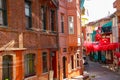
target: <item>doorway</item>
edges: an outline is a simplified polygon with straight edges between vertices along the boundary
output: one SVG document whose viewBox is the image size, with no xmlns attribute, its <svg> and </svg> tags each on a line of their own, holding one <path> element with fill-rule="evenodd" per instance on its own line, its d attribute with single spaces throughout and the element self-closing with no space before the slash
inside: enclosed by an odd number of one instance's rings
<svg viewBox="0 0 120 80">
<path fill-rule="evenodd" d="M 54 74 L 53 72 L 53 77 L 54 79 L 57 78 L 57 64 L 56 53 L 57 52 L 53 51 L 51 56 L 52 62 L 51 60 L 52 65 L 51 66 L 51 70 L 53 70 Z"/>
<path fill-rule="evenodd" d="M 63 60 L 63 78 L 66 78 L 66 57 L 64 55 L 62 62 Z"/>
</svg>

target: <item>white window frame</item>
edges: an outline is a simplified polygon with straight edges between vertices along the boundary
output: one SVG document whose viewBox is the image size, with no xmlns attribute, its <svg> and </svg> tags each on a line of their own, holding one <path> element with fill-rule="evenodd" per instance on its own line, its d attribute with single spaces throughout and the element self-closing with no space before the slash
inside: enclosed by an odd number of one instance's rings
<svg viewBox="0 0 120 80">
<path fill-rule="evenodd" d="M 68 0 L 68 2 L 72 2 L 72 0 Z"/>
<path fill-rule="evenodd" d="M 68 22 L 69 34 L 74 34 L 74 17 L 72 16 L 68 16 Z"/>
</svg>

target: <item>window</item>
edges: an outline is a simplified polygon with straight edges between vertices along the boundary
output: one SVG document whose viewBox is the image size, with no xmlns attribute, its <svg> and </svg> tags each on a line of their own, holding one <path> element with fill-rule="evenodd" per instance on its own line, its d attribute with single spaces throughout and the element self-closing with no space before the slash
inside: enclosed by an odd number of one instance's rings
<svg viewBox="0 0 120 80">
<path fill-rule="evenodd" d="M 81 45 L 81 40 L 79 36 L 78 39 L 78 45 Z M 83 37 L 82 39 L 84 39 Z"/>
<path fill-rule="evenodd" d="M 80 56 L 77 52 L 76 56 L 76 60 L 77 64 L 76 63 L 77 67 L 80 67 L 80 65 L 79 56 Z"/>
<path fill-rule="evenodd" d="M 35 54 L 26 54 L 24 58 L 25 58 L 25 62 L 24 60 L 25 66 L 25 77 L 27 77 L 32 76 L 36 74 L 35 69 Z"/>
<path fill-rule="evenodd" d="M 67 48 L 63 48 L 63 52 L 67 52 Z"/>
<path fill-rule="evenodd" d="M 68 2 L 72 2 L 72 0 L 68 0 Z"/>
<path fill-rule="evenodd" d="M 3 61 L 2 68 L 3 66 L 2 71 L 2 77 L 3 79 L 1 80 L 13 80 L 13 73 L 12 75 L 13 71 L 13 56 L 9 55 L 4 55 L 3 57 Z"/>
<path fill-rule="evenodd" d="M 44 6 L 41 6 L 41 24 L 42 28 L 41 26 L 42 30 L 46 30 L 46 10 Z"/>
<path fill-rule="evenodd" d="M 72 54 L 71 59 L 71 69 L 74 69 L 74 58 Z"/>
<path fill-rule="evenodd" d="M 6 4 L 7 6 L 6 1 L 7 0 L 0 0 L 0 25 L 7 25 L 7 9 Z"/>
<path fill-rule="evenodd" d="M 29 1 L 25 1 L 25 11 L 26 23 L 26 28 L 29 29 L 32 27 L 32 20 L 31 7 L 31 2 Z"/>
<path fill-rule="evenodd" d="M 64 33 L 64 17 L 65 16 L 61 15 L 61 32 Z"/>
<path fill-rule="evenodd" d="M 54 26 L 55 19 L 54 21 L 55 17 L 55 11 L 53 10 L 51 10 L 51 19 L 50 17 L 51 21 L 51 30 L 52 32 L 55 31 L 55 24 Z"/>
<path fill-rule="evenodd" d="M 69 34 L 74 34 L 74 20 L 73 16 L 69 16 L 68 18 L 69 30 Z"/>
<path fill-rule="evenodd" d="M 43 73 L 48 72 L 47 59 L 47 54 L 48 53 L 44 52 L 42 54 L 42 59 L 43 69 Z"/>
</svg>

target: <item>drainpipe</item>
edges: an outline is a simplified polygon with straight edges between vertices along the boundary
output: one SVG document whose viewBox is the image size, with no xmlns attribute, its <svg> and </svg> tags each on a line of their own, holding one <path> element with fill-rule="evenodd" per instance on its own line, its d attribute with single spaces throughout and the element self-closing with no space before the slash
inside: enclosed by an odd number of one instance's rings
<svg viewBox="0 0 120 80">
<path fill-rule="evenodd" d="M 83 38 L 82 33 L 82 29 L 81 20 L 81 13 L 80 15 L 80 37 L 81 43 L 80 52 L 81 54 L 80 59 L 81 57 L 80 62 L 82 61 L 81 69 L 82 67 L 82 75 L 83 73 L 83 63 L 82 58 L 83 60 L 83 41 L 82 36 Z M 81 6 L 80 9 L 80 14 L 81 12 L 82 14 Z"/>
<path fill-rule="evenodd" d="M 58 18 L 58 14 L 59 4 L 59 0 L 57 0 L 58 2 L 57 8 L 56 11 L 56 24 L 57 36 L 57 40 L 56 38 L 57 42 L 56 40 L 57 44 L 58 56 L 58 80 L 60 80 L 60 53 L 59 40 L 59 31 Z"/>
</svg>

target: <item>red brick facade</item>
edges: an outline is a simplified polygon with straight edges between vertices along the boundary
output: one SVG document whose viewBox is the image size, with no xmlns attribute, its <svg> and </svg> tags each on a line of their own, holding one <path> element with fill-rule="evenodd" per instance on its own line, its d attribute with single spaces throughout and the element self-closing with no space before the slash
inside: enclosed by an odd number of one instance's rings
<svg viewBox="0 0 120 80">
<path fill-rule="evenodd" d="M 82 57 L 81 53 L 80 48 L 81 50 L 81 46 L 78 40 L 79 40 L 81 35 L 80 32 L 81 28 L 80 30 L 80 18 L 81 20 L 80 13 L 80 4 L 79 0 L 71 0 L 71 2 L 68 1 L 70 0 L 60 0 L 59 3 L 58 18 L 59 34 L 59 60 L 60 60 L 58 66 L 59 64 L 59 74 L 60 80 L 64 80 L 62 79 L 67 78 L 69 79 L 73 77 L 78 76 L 81 74 L 82 74 L 82 62 L 81 55 Z M 69 16 L 72 16 L 73 17 L 74 33 L 72 34 L 69 33 Z M 63 16 L 64 21 L 63 25 L 64 23 L 64 32 L 62 32 L 62 25 L 61 20 L 62 22 L 61 16 Z M 79 66 L 77 66 L 77 56 L 79 56 Z"/>
<path fill-rule="evenodd" d="M 4 26 L 0 25 L 0 48 L 0 80 L 41 80 L 48 80 L 49 76 L 49 72 L 51 69 L 55 70 L 55 74 L 57 74 L 57 71 L 56 73 L 58 66 L 57 55 L 58 53 L 57 48 L 57 14 L 57 2 L 53 2 L 52 0 L 26 0 L 31 2 L 32 21 L 32 28 L 28 30 L 25 26 L 26 25 L 25 8 L 25 0 L 10 0 L 6 0 L 7 4 L 7 26 Z M 48 17 L 50 16 L 49 12 L 52 8 L 55 12 L 54 19 L 55 24 L 54 27 L 55 29 L 54 34 L 51 30 L 50 25 L 50 18 L 46 19 L 46 23 L 47 29 L 44 31 L 41 30 L 41 21 L 40 10 L 41 6 L 45 6 L 46 8 L 47 13 L 46 16 Z M 26 63 L 25 56 L 27 54 L 31 54 L 31 53 L 35 55 L 35 59 L 33 63 L 34 63 L 34 68 L 35 74 L 30 75 L 26 77 L 25 76 L 25 61 Z M 43 73 L 43 58 L 42 60 L 43 55 L 42 54 L 43 52 L 47 53 L 47 65 L 46 63 L 47 69 L 48 69 L 46 73 Z M 12 61 L 10 62 L 8 61 L 7 65 L 8 64 L 12 66 L 7 66 L 6 70 L 9 70 L 5 71 L 4 66 L 6 66 L 6 64 L 7 63 L 3 63 L 4 60 L 8 60 L 10 59 Z M 58 76 L 59 75 L 55 75 L 54 78 L 57 78 Z M 53 63 L 52 59 L 56 61 Z M 51 53 L 55 55 L 51 56 Z M 5 74 L 5 73 L 6 72 L 10 75 Z M 31 61 L 29 65 L 30 67 L 31 63 Z M 55 67 L 53 68 L 53 64 Z M 12 72 L 8 72 L 10 70 Z M 9 56 L 9 59 L 8 58 Z"/>
<path fill-rule="evenodd" d="M 51 71 L 55 72 L 54 73 L 52 77 L 57 80 L 58 79 L 63 80 L 63 78 L 70 78 L 81 75 L 82 73 L 82 66 L 81 49 L 80 51 L 81 45 L 80 40 L 81 36 L 80 31 L 81 33 L 80 24 L 80 18 L 81 20 L 80 13 L 80 0 L 72 0 L 72 2 L 68 2 L 67 0 L 59 0 L 59 9 L 58 6 L 58 0 L 6 0 L 7 16 L 6 14 L 7 20 L 7 25 L 2 25 L 0 24 L 0 72 L 0 80 L 50 80 Z M 74 34 L 69 34 L 68 18 L 69 16 L 73 16 L 74 20 Z M 28 14 L 32 16 L 28 18 L 33 20 L 31 20 L 32 27 L 28 29 L 26 26 L 28 15 L 26 18 L 26 15 L 25 8 L 30 9 L 31 14 Z M 61 26 L 61 15 L 65 16 L 64 17 L 63 19 L 64 24 L 64 28 L 62 31 Z M 40 8 L 44 8 L 43 11 L 44 16 L 45 15 L 43 19 L 41 15 L 42 13 L 42 9 Z M 32 7 L 27 6 L 30 4 L 31 6 Z M 54 15 L 51 15 L 53 11 Z M 29 2 L 29 3 L 24 3 L 26 2 L 24 1 Z M 44 25 L 46 28 L 43 29 Z M 29 12 L 27 9 L 27 13 Z M 53 19 L 54 23 L 52 21 Z"/>
</svg>

